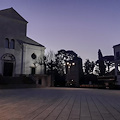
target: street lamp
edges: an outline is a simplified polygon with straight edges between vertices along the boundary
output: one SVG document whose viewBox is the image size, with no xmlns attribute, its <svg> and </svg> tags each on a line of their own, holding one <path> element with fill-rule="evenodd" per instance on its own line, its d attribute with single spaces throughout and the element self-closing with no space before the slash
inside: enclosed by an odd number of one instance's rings
<svg viewBox="0 0 120 120">
<path fill-rule="evenodd" d="M 71 62 L 66 62 L 64 65 L 66 69 L 65 71 L 67 75 L 68 71 L 70 72 L 70 68 L 73 66 L 75 66 L 75 62 L 73 62 L 69 61 Z"/>
</svg>

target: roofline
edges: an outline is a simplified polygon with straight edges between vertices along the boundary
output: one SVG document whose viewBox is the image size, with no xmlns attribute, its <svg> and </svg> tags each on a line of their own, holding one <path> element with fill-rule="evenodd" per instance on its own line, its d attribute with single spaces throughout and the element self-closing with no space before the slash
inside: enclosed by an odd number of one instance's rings
<svg viewBox="0 0 120 120">
<path fill-rule="evenodd" d="M 22 19 L 26 22 L 28 23 L 28 21 L 24 19 L 21 15 L 22 14 L 20 14 L 12 7 L 11 7 Z"/>
<path fill-rule="evenodd" d="M 9 9 L 13 9 L 24 20 L 24 22 L 28 23 L 28 21 L 23 18 L 13 7 L 8 8 L 0 10 L 0 13 L 1 11 L 4 11 Z M 22 20 L 19 20 L 19 21 L 22 21 Z M 2 15 L 1 15 L 2 16 Z M 18 19 L 17 20 L 18 20 Z"/>
<path fill-rule="evenodd" d="M 46 49 L 46 47 L 40 44 L 38 44 L 38 45 L 26 42 L 25 42 L 21 40 L 17 40 L 18 42 L 23 44 L 24 43 L 25 44 L 37 46 L 42 47 Z"/>
<path fill-rule="evenodd" d="M 44 47 L 45 49 L 45 46 L 41 45 L 42 44 L 37 45 L 30 43 L 26 42 L 22 42 L 25 44 L 27 44 L 37 46 Z"/>
<path fill-rule="evenodd" d="M 119 46 L 120 46 L 120 44 L 116 44 L 118 45 L 114 45 L 113 48 Z"/>
</svg>

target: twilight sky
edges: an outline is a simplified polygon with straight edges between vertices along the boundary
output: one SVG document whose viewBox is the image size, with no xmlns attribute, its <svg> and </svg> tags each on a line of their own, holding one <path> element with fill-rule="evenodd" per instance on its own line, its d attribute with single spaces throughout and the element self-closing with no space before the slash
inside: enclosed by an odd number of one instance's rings
<svg viewBox="0 0 120 120">
<path fill-rule="evenodd" d="M 23 17 L 29 22 L 27 28 L 27 36 L 33 39 L 42 44 L 46 47 L 46 52 L 50 50 L 52 50 L 56 52 L 61 49 L 70 50 L 72 50 L 76 52 L 83 60 L 90 59 L 90 61 L 96 61 L 97 59 L 98 49 L 101 49 L 103 55 L 113 55 L 113 45 L 120 44 L 120 0 L 0 0 L 0 10 L 12 7 Z"/>
</svg>

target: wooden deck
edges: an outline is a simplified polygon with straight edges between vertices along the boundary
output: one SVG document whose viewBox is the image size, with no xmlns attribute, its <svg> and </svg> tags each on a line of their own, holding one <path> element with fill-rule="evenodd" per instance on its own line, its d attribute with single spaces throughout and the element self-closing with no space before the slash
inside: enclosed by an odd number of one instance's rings
<svg viewBox="0 0 120 120">
<path fill-rule="evenodd" d="M 8 89 L 0 90 L 0 120 L 120 120 L 120 91 L 118 90 L 107 90 L 95 89 L 75 88 L 31 88 L 27 89 Z"/>
</svg>

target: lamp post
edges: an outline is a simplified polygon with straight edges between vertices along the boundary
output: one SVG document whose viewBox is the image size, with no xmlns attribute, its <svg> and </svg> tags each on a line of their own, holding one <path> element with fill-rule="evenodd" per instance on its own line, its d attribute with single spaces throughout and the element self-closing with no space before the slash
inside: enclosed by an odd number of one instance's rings
<svg viewBox="0 0 120 120">
<path fill-rule="evenodd" d="M 64 64 L 66 68 L 66 72 L 65 70 L 66 74 L 71 72 L 70 71 L 70 70 L 72 66 L 75 66 L 75 62 L 66 62 L 66 64 Z"/>
<path fill-rule="evenodd" d="M 75 62 L 71 61 L 67 61 L 65 65 L 66 70 L 65 73 L 66 71 L 66 76 L 67 86 L 69 86 L 75 81 L 71 78 L 73 78 L 72 75 L 72 71 L 71 70 L 74 65 L 75 67 Z"/>
</svg>

